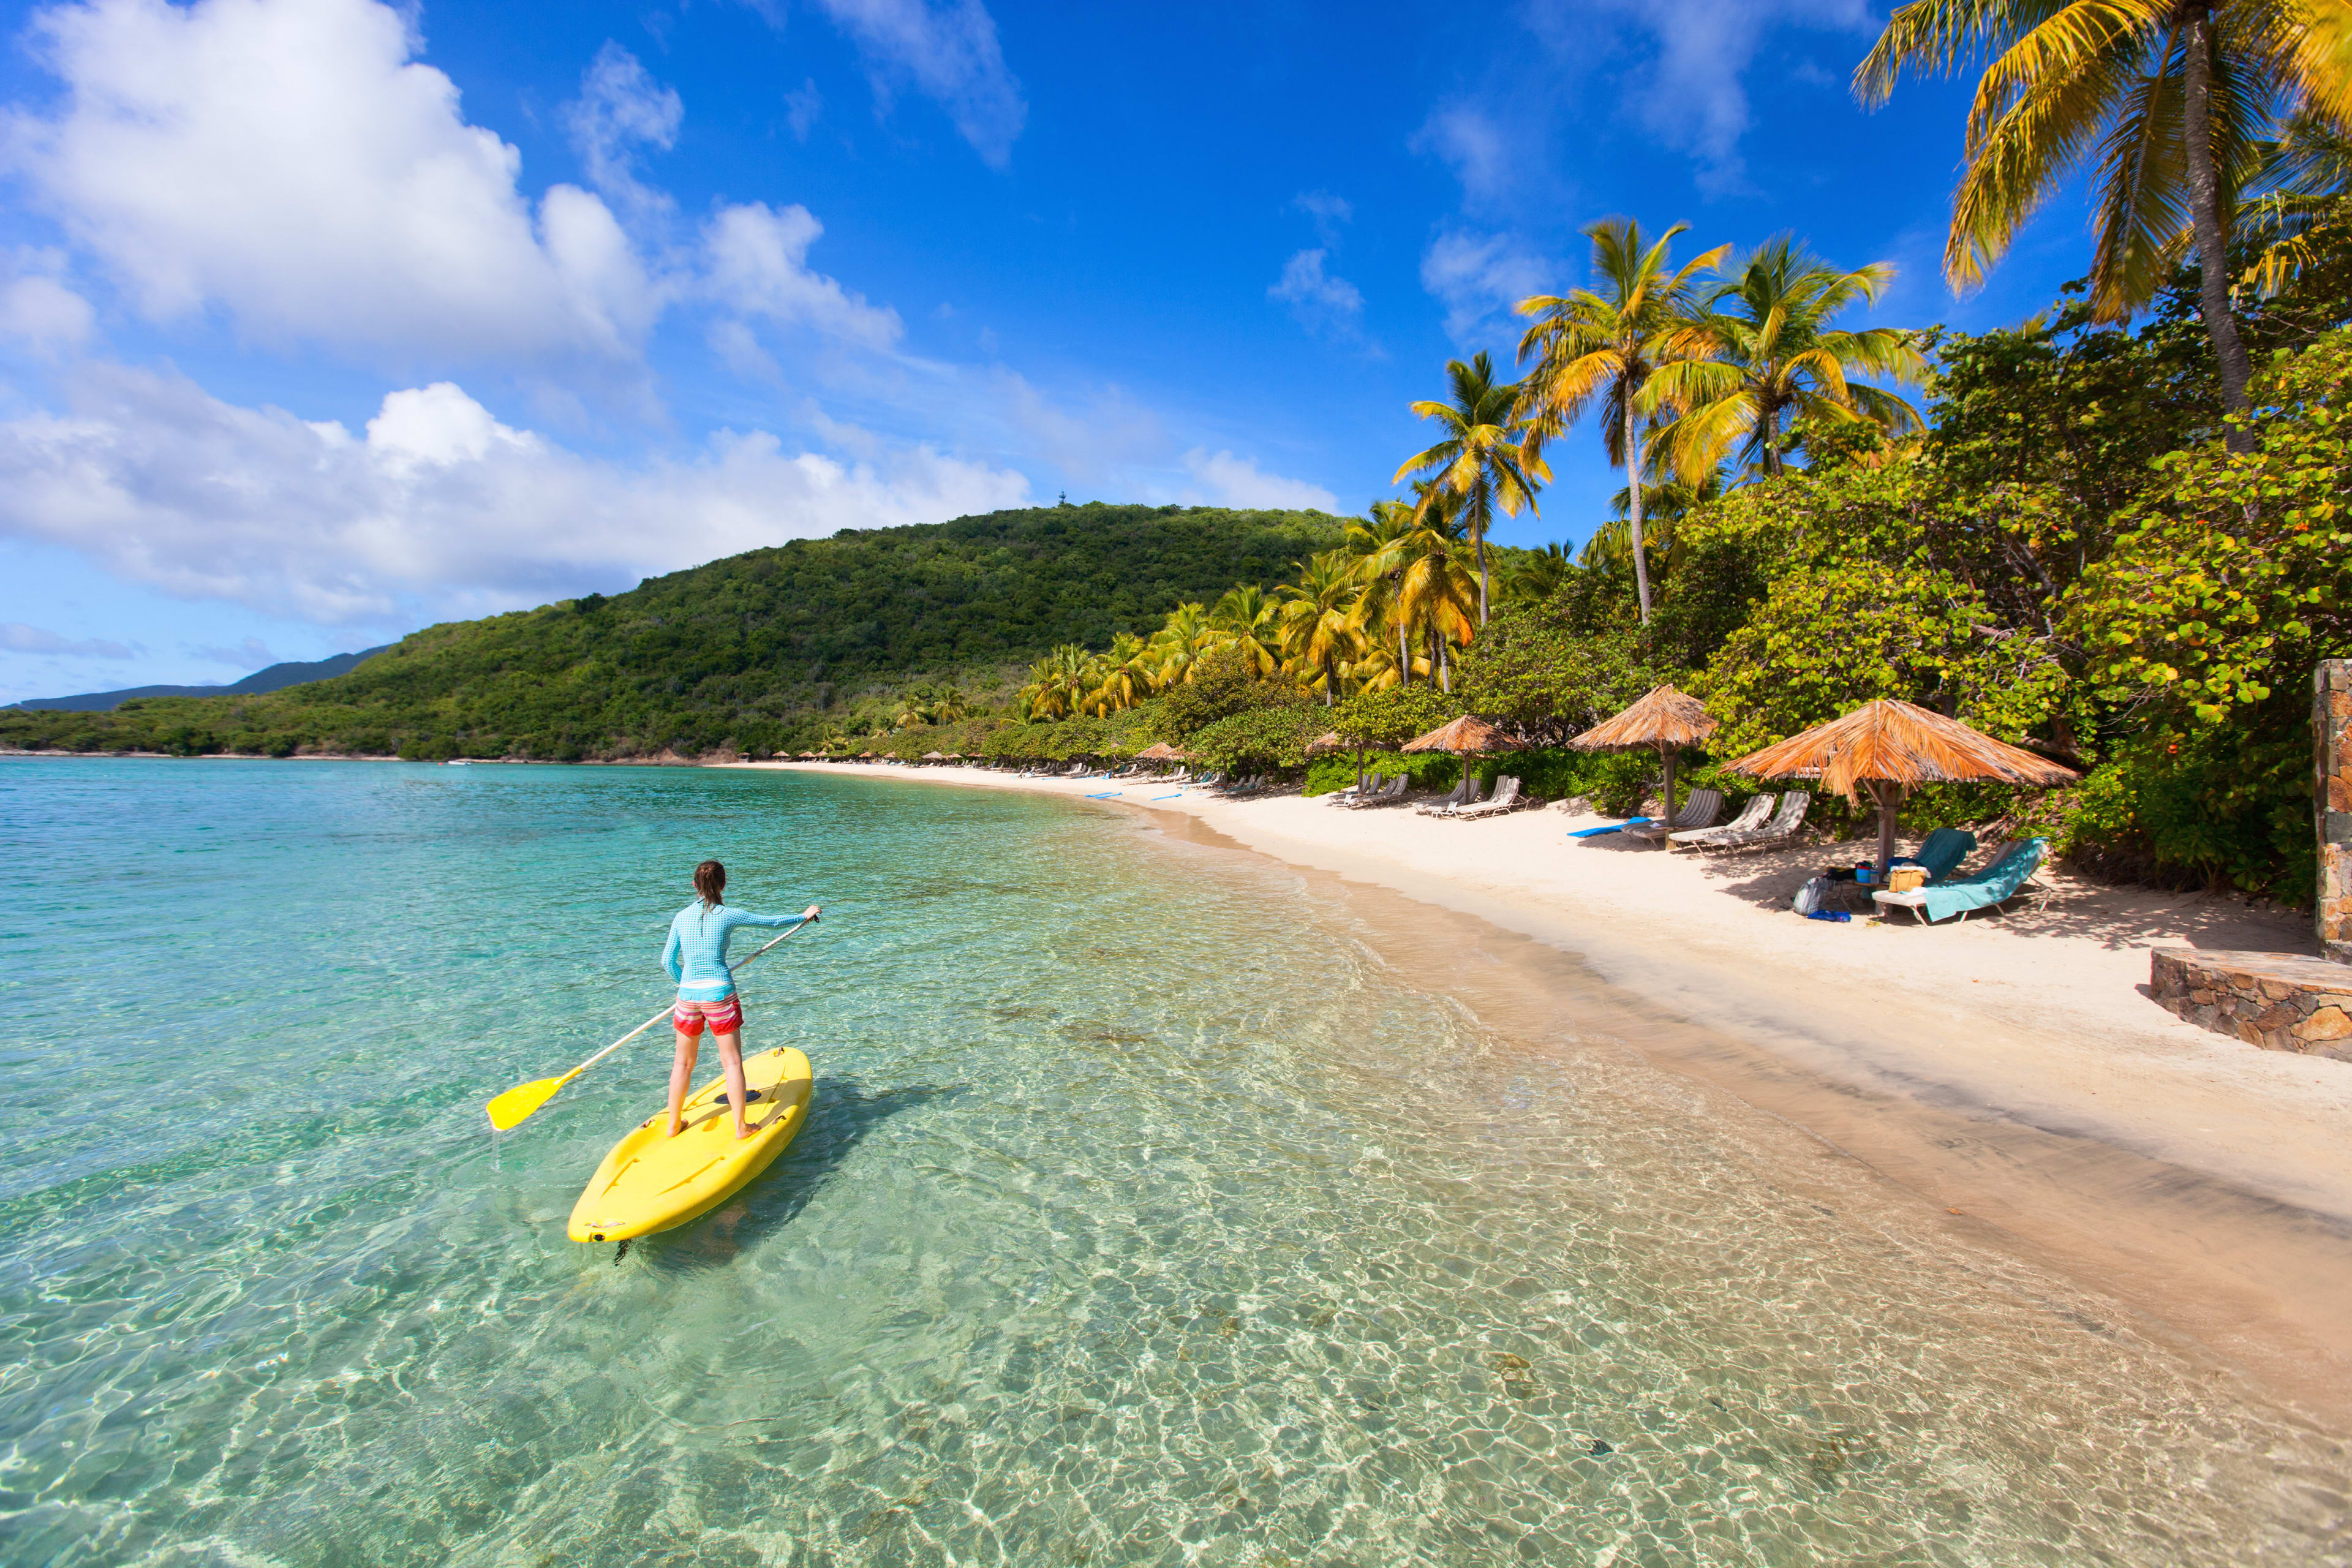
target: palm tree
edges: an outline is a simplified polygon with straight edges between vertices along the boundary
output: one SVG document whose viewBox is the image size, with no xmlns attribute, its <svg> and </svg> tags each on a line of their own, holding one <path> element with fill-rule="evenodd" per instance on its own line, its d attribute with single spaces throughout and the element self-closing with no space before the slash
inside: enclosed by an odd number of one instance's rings
<svg viewBox="0 0 2352 1568">
<path fill-rule="evenodd" d="M 1534 296 L 1519 302 L 1519 313 L 1537 319 L 1518 346 L 1521 362 L 1536 355 L 1537 368 L 1521 384 L 1527 431 L 1522 443 L 1522 461 L 1531 468 L 1541 460 L 1542 445 L 1575 421 L 1597 395 L 1603 402 L 1605 446 L 1612 462 L 1626 468 L 1635 500 L 1630 521 L 1641 620 L 1646 626 L 1651 615 L 1651 595 L 1643 545 L 1640 499 L 1643 473 L 1641 392 L 1654 369 L 1704 347 L 1686 321 L 1693 300 L 1695 274 L 1727 255 L 1728 247 L 1718 247 L 1669 271 L 1670 243 L 1688 226 L 1678 223 L 1647 245 L 1633 219 L 1610 218 L 1589 226 L 1598 289 L 1580 289 L 1566 296 Z"/>
<path fill-rule="evenodd" d="M 1154 688 L 1152 650 L 1143 638 L 1130 632 L 1117 634 L 1110 650 L 1098 660 L 1099 680 L 1089 699 L 1097 711 L 1105 713 L 1133 708 L 1151 695 Z"/>
<path fill-rule="evenodd" d="M 2193 249 L 2200 270 L 2200 313 L 2216 358 L 2225 413 L 2248 413 L 2251 364 L 2229 301 L 2228 241 L 2236 196 L 2255 167 L 2261 142 L 2287 108 L 2309 102 L 2340 116 L 2349 74 L 2308 0 L 1915 0 L 1894 10 L 1883 36 L 1853 74 L 1854 91 L 1867 107 L 1883 104 L 1905 72 L 1950 74 L 1976 57 L 1990 58 L 1970 108 L 1944 266 L 1955 288 L 1977 285 L 2040 205 L 2087 159 L 2097 165 L 2091 304 L 2101 320 L 2121 320 L 2149 299 L 2182 252 Z M 2229 433 L 2232 449 L 2252 450 L 2253 434 L 2242 426 Z"/>
<path fill-rule="evenodd" d="M 1209 622 L 1218 647 L 1235 649 L 1253 674 L 1262 679 L 1274 673 L 1282 661 L 1276 646 L 1278 607 L 1257 584 L 1237 585 L 1225 593 L 1210 612 Z"/>
<path fill-rule="evenodd" d="M 1161 627 L 1151 638 L 1150 645 L 1155 660 L 1154 676 L 1160 689 L 1191 682 L 1194 659 L 1214 639 L 1206 607 L 1199 603 L 1184 603 L 1169 612 Z"/>
<path fill-rule="evenodd" d="M 1719 499 L 1725 489 L 1720 469 L 1710 472 L 1696 484 L 1679 478 L 1644 486 L 1643 514 L 1648 525 L 1645 542 L 1648 550 L 1669 573 L 1681 563 L 1680 524 L 1691 510 L 1701 504 Z M 1585 543 L 1580 563 L 1587 568 L 1630 568 L 1630 495 L 1622 489 L 1612 499 L 1612 521 L 1602 523 Z"/>
<path fill-rule="evenodd" d="M 1400 610 L 1399 588 L 1405 564 L 1395 546 L 1414 529 L 1414 505 L 1386 500 L 1372 502 L 1368 521 L 1351 522 L 1344 532 L 1340 551 L 1351 561 L 1360 588 L 1349 614 L 1349 624 L 1366 641 L 1385 647 L 1392 636 L 1395 646 L 1391 681 L 1410 685 L 1412 662 L 1409 648 L 1409 627 Z"/>
<path fill-rule="evenodd" d="M 1439 422 L 1446 437 L 1402 465 L 1391 483 L 1401 483 L 1412 475 L 1429 476 L 1446 496 L 1475 545 L 1479 574 L 1478 624 L 1485 625 L 1489 614 L 1489 573 L 1485 542 L 1496 510 L 1514 516 L 1522 505 L 1534 511 L 1534 489 L 1550 478 L 1539 457 L 1525 460 L 1518 446 L 1527 422 L 1518 408 L 1518 384 L 1496 384 L 1489 355 L 1482 350 L 1469 363 L 1452 359 L 1446 366 L 1453 401 L 1417 400 L 1411 406 L 1414 415 Z"/>
<path fill-rule="evenodd" d="M 1080 710 L 1096 683 L 1088 680 L 1091 657 L 1082 646 L 1064 644 L 1030 667 L 1030 683 L 1019 693 L 1018 705 L 1026 718 L 1050 720 L 1066 717 Z"/>
<path fill-rule="evenodd" d="M 2315 232 L 2323 220 L 2342 211 L 2343 198 L 2352 192 L 2352 129 L 2312 112 L 2296 113 L 2275 141 L 2265 143 L 2255 182 L 2261 193 L 2241 204 L 2235 226 L 2263 249 L 2243 279 L 2266 297 L 2277 294 L 2291 279 L 2322 258 L 2322 236 Z"/>
<path fill-rule="evenodd" d="M 1342 550 L 1322 552 L 1298 563 L 1298 581 L 1282 587 L 1283 601 L 1278 611 L 1281 644 L 1286 665 L 1297 671 L 1315 670 L 1316 679 L 1302 683 L 1308 690 L 1320 684 L 1328 707 L 1335 703 L 1341 666 L 1358 652 L 1360 640 L 1349 615 L 1362 588 L 1352 563 Z"/>
<path fill-rule="evenodd" d="M 1404 526 L 1363 564 L 1362 570 L 1381 582 L 1394 582 L 1388 612 L 1400 635 L 1399 666 L 1410 669 L 1410 656 L 1403 651 L 1416 634 L 1428 639 L 1431 664 L 1444 689 L 1451 691 L 1447 648 L 1452 644 L 1469 642 L 1475 636 L 1475 609 L 1477 585 L 1462 561 L 1462 527 L 1434 484 L 1423 484 L 1418 504 L 1392 503 Z"/>
<path fill-rule="evenodd" d="M 1538 549 L 1517 552 L 1507 559 L 1501 570 L 1501 596 L 1506 605 L 1516 603 L 1540 603 L 1550 598 L 1575 571 L 1575 560 L 1564 543 L 1553 541 Z"/>
<path fill-rule="evenodd" d="M 1649 406 L 1681 411 L 1665 437 L 1666 447 L 1682 477 L 1697 483 L 1718 469 L 1736 442 L 1754 468 L 1775 479 L 1783 474 L 1789 422 L 1793 416 L 1823 422 L 1866 419 L 1893 433 L 1919 426 L 1917 411 L 1894 393 L 1847 380 L 1849 370 L 1910 382 L 1924 377 L 1927 365 L 1912 332 L 1891 328 L 1832 329 L 1831 320 L 1852 306 L 1874 300 L 1895 275 L 1892 264 L 1879 263 L 1843 273 L 1798 247 L 1790 237 L 1782 234 L 1724 269 L 1726 281 L 1714 290 L 1694 324 L 1707 339 L 1708 358 L 1688 357 L 1658 368 L 1643 391 Z"/>
</svg>

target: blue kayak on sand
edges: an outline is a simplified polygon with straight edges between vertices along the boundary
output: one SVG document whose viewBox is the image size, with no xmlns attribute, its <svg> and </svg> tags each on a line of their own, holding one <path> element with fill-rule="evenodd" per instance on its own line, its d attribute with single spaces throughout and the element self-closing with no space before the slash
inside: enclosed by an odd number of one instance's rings
<svg viewBox="0 0 2352 1568">
<path fill-rule="evenodd" d="M 1633 816 L 1621 823 L 1572 832 L 1566 836 L 1574 838 L 1584 838 L 1619 832 L 1626 827 L 1647 823 L 1650 819 L 1644 816 Z"/>
</svg>

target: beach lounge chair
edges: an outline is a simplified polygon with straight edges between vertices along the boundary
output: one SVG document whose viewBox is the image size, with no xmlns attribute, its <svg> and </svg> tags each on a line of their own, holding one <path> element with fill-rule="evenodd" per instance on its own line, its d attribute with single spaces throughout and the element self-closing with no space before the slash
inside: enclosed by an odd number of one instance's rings
<svg viewBox="0 0 2352 1568">
<path fill-rule="evenodd" d="M 1722 793 L 1712 789 L 1700 789 L 1693 792 L 1679 813 L 1674 815 L 1670 823 L 1647 823 L 1623 829 L 1627 836 L 1650 841 L 1666 837 L 1669 834 L 1710 827 L 1720 814 L 1723 803 Z"/>
<path fill-rule="evenodd" d="M 1957 915 L 1962 923 L 1970 910 L 1994 907 L 2019 895 L 2032 879 L 2046 853 L 2047 839 L 2036 837 L 2011 847 L 2001 858 L 1979 873 L 1905 892 L 1878 889 L 1871 896 L 1883 911 L 1896 907 L 1907 909 L 1925 924 Z"/>
<path fill-rule="evenodd" d="M 1419 805 L 1414 809 L 1421 815 L 1450 815 L 1458 808 L 1476 805 L 1483 786 L 1475 775 L 1465 772 L 1464 778 L 1445 795 L 1438 801 Z"/>
<path fill-rule="evenodd" d="M 1502 775 L 1497 778 L 1495 795 L 1486 804 L 1465 806 L 1446 815 L 1452 819 L 1463 820 L 1509 813 L 1520 804 L 1521 780 L 1515 775 Z"/>
<path fill-rule="evenodd" d="M 1765 793 L 1752 796 L 1743 808 L 1739 816 L 1728 824 L 1686 830 L 1671 830 L 1669 836 L 1671 843 L 1677 845 L 1706 844 L 1760 826 L 1779 799 L 1776 794 Z"/>
<path fill-rule="evenodd" d="M 1896 857 L 1891 864 L 1895 867 L 1916 866 L 1927 871 L 1929 884 L 1948 880 L 1960 863 L 1976 847 L 1977 841 L 1973 832 L 1955 827 L 1943 827 L 1933 831 L 1922 845 L 1917 857 Z M 1995 862 L 1988 860 L 1988 868 Z"/>
<path fill-rule="evenodd" d="M 1764 826 L 1726 836 L 1713 841 L 1706 847 L 1720 849 L 1746 849 L 1780 844 L 1793 838 L 1801 827 L 1810 805 L 1811 795 L 1808 792 L 1793 791 L 1782 796 L 1779 809 Z"/>
<path fill-rule="evenodd" d="M 1375 771 L 1367 773 L 1361 785 L 1349 784 L 1326 796 L 1334 805 L 1345 805 L 1362 795 L 1368 795 L 1380 789 L 1383 783 L 1383 775 Z"/>
<path fill-rule="evenodd" d="M 1396 804 L 1402 801 L 1412 781 L 1409 774 L 1399 774 L 1388 781 L 1380 790 L 1370 793 L 1342 804 L 1349 809 L 1365 809 Z"/>
</svg>

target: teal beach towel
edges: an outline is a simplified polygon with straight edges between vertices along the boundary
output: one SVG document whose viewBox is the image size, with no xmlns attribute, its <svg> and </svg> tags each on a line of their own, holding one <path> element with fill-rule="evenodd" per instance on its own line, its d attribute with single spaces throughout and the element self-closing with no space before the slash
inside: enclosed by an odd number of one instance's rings
<svg viewBox="0 0 2352 1568">
<path fill-rule="evenodd" d="M 2011 898 L 2041 864 L 2046 850 L 2046 839 L 2038 837 L 2027 841 L 1991 868 L 1974 876 L 1942 884 L 1932 883 L 1920 890 L 1921 910 L 1929 923 L 1969 910 L 1992 906 Z"/>
</svg>

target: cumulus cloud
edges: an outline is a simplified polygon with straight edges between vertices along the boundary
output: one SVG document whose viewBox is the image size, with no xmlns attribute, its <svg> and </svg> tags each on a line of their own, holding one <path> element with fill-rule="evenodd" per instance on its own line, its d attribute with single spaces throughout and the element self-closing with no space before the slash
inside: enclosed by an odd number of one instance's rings
<svg viewBox="0 0 2352 1568">
<path fill-rule="evenodd" d="M 656 459 L 635 468 L 576 454 L 531 432 L 508 426 L 452 383 L 392 393 L 363 431 L 220 401 L 184 378 L 110 365 L 89 365 L 71 378 L 70 413 L 38 413 L 0 424 L 0 532 L 82 552 L 119 576 L 184 597 L 221 599 L 320 623 L 371 623 L 515 608 L 800 536 L 940 519 L 1022 503 L 1028 491 L 1024 477 L 914 447 L 849 465 L 825 455 L 787 452 L 773 435 L 719 431 L 686 460 Z"/>
<path fill-rule="evenodd" d="M 889 349 L 898 339 L 904 328 L 896 310 L 875 307 L 832 279 L 812 271 L 806 265 L 806 253 L 824 227 L 804 207 L 795 205 L 775 209 L 753 202 L 722 208 L 706 226 L 703 237 L 709 296 L 740 318 L 758 316 L 782 325 L 800 326 L 875 349 Z"/>
<path fill-rule="evenodd" d="M 142 0 L 91 0 L 39 13 L 32 27 L 37 46 L 68 89 L 55 116 L 14 114 L 6 126 L 7 155 L 38 203 L 118 280 L 137 310 L 163 321 L 219 308 L 250 339 L 456 361 L 631 355 L 660 307 L 660 297 L 603 200 L 573 186 L 554 185 L 534 207 L 517 189 L 520 153 L 489 132 L 466 123 L 449 78 L 410 58 L 417 44 L 398 13 L 373 0 L 204 0 L 185 7 Z"/>
<path fill-rule="evenodd" d="M 1439 235 L 1424 254 L 1420 274 L 1424 287 L 1446 307 L 1445 331 L 1458 342 L 1465 342 L 1483 330 L 1494 330 L 1520 299 L 1545 290 L 1549 279 L 1549 265 L 1510 235 L 1451 230 Z"/>
<path fill-rule="evenodd" d="M 939 103 L 966 140 L 991 167 L 1003 168 L 1025 122 L 1026 106 L 1018 82 L 1004 63 L 992 18 L 978 0 L 820 0 L 818 5 L 856 44 L 865 58 L 879 102 L 886 111 L 895 90 L 908 85 Z"/>
<path fill-rule="evenodd" d="M 96 313 L 86 299 L 62 280 L 65 258 L 53 249 L 27 248 L 18 250 L 10 262 L 0 262 L 0 335 L 44 359 L 58 359 L 82 347 L 93 331 Z"/>
<path fill-rule="evenodd" d="M 137 656 L 137 650 L 121 643 L 104 639 L 69 639 L 55 632 L 19 622 L 0 622 L 0 649 L 21 654 L 43 654 L 125 661 Z"/>
<path fill-rule="evenodd" d="M 1558 4 L 1537 7 L 1529 16 L 1538 32 L 1563 58 L 1591 58 L 1596 22 L 1632 41 L 1644 57 L 1633 80 L 1632 102 L 1647 131 L 1696 160 L 1699 187 L 1713 194 L 1739 189 L 1746 176 L 1738 145 L 1751 121 L 1745 79 L 1769 31 L 1786 26 L 1867 35 L 1877 27 L 1867 0 L 1606 0 L 1597 8 L 1587 1 L 1571 7 Z"/>
<path fill-rule="evenodd" d="M 673 148 L 683 116 L 683 104 L 678 93 L 656 82 L 634 55 L 608 39 L 583 75 L 581 96 L 564 108 L 565 124 L 591 184 L 629 213 L 648 217 L 665 211 L 672 205 L 667 194 L 646 187 L 637 177 L 635 160 L 639 147 Z"/>
<path fill-rule="evenodd" d="M 1228 449 L 1213 453 L 1198 447 L 1185 453 L 1183 463 L 1192 485 L 1185 500 L 1209 504 L 1235 507 L 1309 510 L 1338 513 L 1339 502 L 1333 492 L 1315 484 L 1265 472 L 1251 459 L 1237 457 Z"/>
<path fill-rule="evenodd" d="M 1457 103 L 1440 107 L 1413 136 L 1410 144 L 1415 151 L 1435 155 L 1451 168 L 1463 188 L 1465 201 L 1475 206 L 1494 205 L 1508 195 L 1513 180 L 1521 176 L 1526 161 L 1515 155 L 1511 136 L 1501 121 L 1480 107 Z"/>
<path fill-rule="evenodd" d="M 1278 280 L 1268 288 L 1268 298 L 1288 304 L 1295 318 L 1312 333 L 1360 342 L 1360 323 L 1365 299 L 1349 280 L 1326 273 L 1327 252 L 1322 249 L 1301 250 L 1289 258 Z"/>
</svg>

